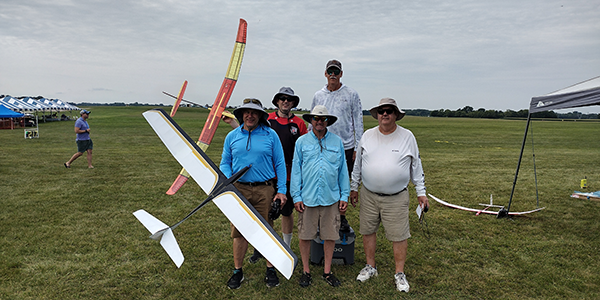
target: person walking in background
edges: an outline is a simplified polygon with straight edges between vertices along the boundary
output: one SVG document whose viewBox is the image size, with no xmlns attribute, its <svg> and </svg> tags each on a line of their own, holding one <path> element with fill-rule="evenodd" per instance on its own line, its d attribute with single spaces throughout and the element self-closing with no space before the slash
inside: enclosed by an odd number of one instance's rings
<svg viewBox="0 0 600 300">
<path fill-rule="evenodd" d="M 362 106 L 360 98 L 357 92 L 353 89 L 343 84 L 341 81 L 343 74 L 341 62 L 335 59 L 327 62 L 325 72 L 327 83 L 322 89 L 316 92 L 313 98 L 311 109 L 318 105 L 322 105 L 326 107 L 331 114 L 336 116 L 338 120 L 335 125 L 330 124 L 328 128 L 329 131 L 339 136 L 343 141 L 348 172 L 351 173 L 354 165 L 354 161 L 356 154 L 356 148 L 364 131 L 363 122 Z M 349 231 L 350 227 L 343 211 L 341 214 L 341 231 Z"/>
<path fill-rule="evenodd" d="M 328 125 L 336 122 L 337 118 L 329 114 L 326 107 L 319 105 L 314 107 L 310 114 L 303 115 L 304 120 L 311 123 L 312 131 L 297 140 L 293 158 L 291 182 L 291 193 L 295 208 L 299 212 L 298 223 L 298 230 L 299 244 L 303 266 L 303 272 L 299 282 L 300 286 L 305 287 L 309 286 L 312 281 L 309 265 L 311 241 L 316 238 L 318 230 L 320 239 L 324 241 L 323 249 L 324 255 L 324 270 L 323 277 L 327 283 L 334 287 L 340 286 L 340 282 L 331 271 L 331 266 L 335 242 L 339 238 L 340 222 L 340 212 L 346 211 L 350 188 L 350 185 L 342 140 L 336 135 L 327 130 Z"/>
<path fill-rule="evenodd" d="M 78 151 L 67 162 L 63 163 L 66 168 L 70 168 L 73 161 L 82 156 L 84 152 L 87 152 L 87 156 L 88 168 L 93 169 L 92 161 L 92 157 L 93 143 L 90 137 L 90 128 L 87 120 L 89 117 L 90 111 L 84 109 L 80 111 L 80 117 L 76 120 L 74 129 L 76 134 L 76 140 Z"/>
<path fill-rule="evenodd" d="M 233 129 L 226 137 L 224 142 L 220 168 L 225 176 L 230 177 L 245 167 L 252 166 L 234 185 L 263 218 L 272 226 L 273 222 L 268 216 L 272 203 L 279 200 L 283 206 L 286 202 L 286 180 L 278 180 L 275 188 L 275 178 L 286 178 L 285 159 L 281 143 L 275 131 L 270 128 L 267 119 L 267 115 L 260 101 L 254 98 L 245 98 L 241 106 L 232 112 L 241 124 L 238 128 Z M 232 224 L 233 252 L 235 270 L 226 285 L 231 289 L 236 289 L 240 287 L 244 277 L 242 268 L 244 257 L 247 251 L 248 242 Z M 267 287 L 274 287 L 279 285 L 279 280 L 275 269 L 271 263 L 267 261 L 265 280 Z"/>
<path fill-rule="evenodd" d="M 394 98 L 382 98 L 378 105 L 370 110 L 372 116 L 378 120 L 379 126 L 370 129 L 365 132 L 358 146 L 356 160 L 352 174 L 350 201 L 354 207 L 358 201 L 358 188 L 361 182 L 360 197 L 361 204 L 359 216 L 360 222 L 360 232 L 363 237 L 363 243 L 366 259 L 366 265 L 357 276 L 357 280 L 363 282 L 378 274 L 375 262 L 376 240 L 376 233 L 381 222 L 384 227 L 387 239 L 392 241 L 395 264 L 395 280 L 396 286 L 399 291 L 409 292 L 409 285 L 403 270 L 407 253 L 407 240 L 410 236 L 409 223 L 409 194 L 407 188 L 410 180 L 415 186 L 419 205 L 424 209 L 429 206 L 425 185 L 423 169 L 416 140 L 412 132 L 394 123 L 403 118 L 405 113 L 399 109 Z"/>
</svg>

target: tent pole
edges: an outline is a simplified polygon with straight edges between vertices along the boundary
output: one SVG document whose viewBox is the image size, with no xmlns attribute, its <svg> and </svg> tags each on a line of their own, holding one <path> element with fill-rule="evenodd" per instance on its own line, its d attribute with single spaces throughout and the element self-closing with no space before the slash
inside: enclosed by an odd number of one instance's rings
<svg viewBox="0 0 600 300">
<path fill-rule="evenodd" d="M 505 209 L 501 209 L 498 213 L 497 218 L 500 218 L 507 217 L 510 210 L 511 205 L 514 193 L 520 167 L 527 135 L 531 118 L 531 113 L 528 113 L 528 116 L 524 135 L 522 145 L 518 162 L 516 170 L 511 193 L 508 206 L 506 210 Z"/>
</svg>

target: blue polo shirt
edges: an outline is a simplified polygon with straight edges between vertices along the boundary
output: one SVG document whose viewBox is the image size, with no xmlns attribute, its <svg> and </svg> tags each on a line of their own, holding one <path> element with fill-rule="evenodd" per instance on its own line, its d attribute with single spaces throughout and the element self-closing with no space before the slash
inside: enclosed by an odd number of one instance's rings
<svg viewBox="0 0 600 300">
<path fill-rule="evenodd" d="M 287 178 L 284 154 L 281 143 L 276 132 L 263 124 L 259 124 L 257 128 L 250 132 L 242 128 L 243 124 L 226 135 L 224 143 L 222 157 L 220 164 L 220 169 L 228 178 L 243 168 L 251 165 L 250 169 L 237 181 L 242 182 L 263 182 L 273 178 Z M 277 193 L 286 194 L 286 180 L 278 180 L 277 187 Z"/>
</svg>

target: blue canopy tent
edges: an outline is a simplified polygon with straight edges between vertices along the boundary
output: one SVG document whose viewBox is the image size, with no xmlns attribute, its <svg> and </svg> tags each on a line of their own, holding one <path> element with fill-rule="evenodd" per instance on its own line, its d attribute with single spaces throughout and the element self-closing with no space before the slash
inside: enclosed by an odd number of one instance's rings
<svg viewBox="0 0 600 300">
<path fill-rule="evenodd" d="M 16 112 L 13 111 L 0 104 L 0 119 L 10 119 L 8 120 L 7 120 L 10 125 L 10 130 L 11 129 L 14 129 L 14 123 L 11 119 L 16 118 L 20 118 L 24 116 L 24 114 Z M 0 128 L 5 128 L 4 123 L 7 123 L 3 120 L 2 120 Z M 5 127 L 8 128 L 9 128 L 9 127 Z"/>
</svg>

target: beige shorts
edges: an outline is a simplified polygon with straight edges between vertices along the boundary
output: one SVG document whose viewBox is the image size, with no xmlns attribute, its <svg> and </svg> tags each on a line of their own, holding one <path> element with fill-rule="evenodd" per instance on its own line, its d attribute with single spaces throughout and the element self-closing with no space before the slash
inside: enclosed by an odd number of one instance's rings
<svg viewBox="0 0 600 300">
<path fill-rule="evenodd" d="M 305 207 L 304 213 L 299 213 L 297 224 L 298 230 L 298 237 L 302 240 L 311 240 L 317 238 L 317 231 L 319 231 L 319 236 L 321 240 L 339 240 L 340 217 L 339 208 L 339 203 L 337 202 L 334 204 L 329 206 Z"/>
<path fill-rule="evenodd" d="M 383 224 L 387 239 L 394 242 L 402 241 L 407 239 L 411 236 L 409 226 L 409 194 L 407 189 L 396 195 L 390 196 L 380 196 L 370 191 L 363 186 L 360 190 L 360 210 L 359 214 L 360 222 L 360 233 L 363 235 L 369 235 L 377 232 L 380 223 Z"/>
<path fill-rule="evenodd" d="M 275 189 L 273 185 L 267 186 L 268 185 L 257 186 L 253 186 L 242 184 L 236 182 L 234 185 L 264 219 L 273 227 L 273 221 L 269 219 L 268 214 L 270 210 L 273 199 L 275 195 Z M 231 223 L 231 237 L 234 238 L 243 237 L 237 229 Z"/>
</svg>

